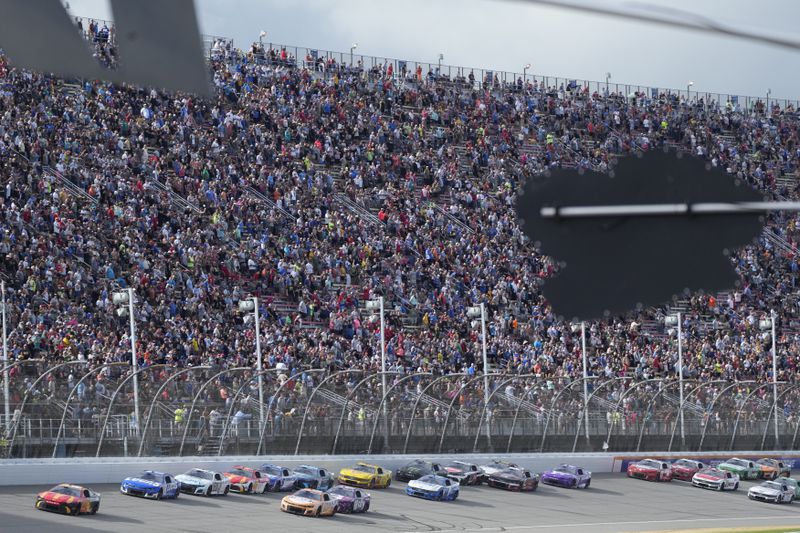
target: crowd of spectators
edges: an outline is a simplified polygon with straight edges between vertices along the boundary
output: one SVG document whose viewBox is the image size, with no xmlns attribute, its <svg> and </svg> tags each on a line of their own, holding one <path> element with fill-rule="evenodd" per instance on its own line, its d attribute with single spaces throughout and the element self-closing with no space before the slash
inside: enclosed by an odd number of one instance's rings
<svg viewBox="0 0 800 533">
<path fill-rule="evenodd" d="M 239 299 L 260 296 L 264 366 L 286 365 L 284 380 L 301 369 L 380 371 L 380 323 L 364 302 L 382 296 L 387 304 L 386 349 L 389 370 L 475 374 L 482 371 L 480 327 L 465 312 L 470 305 L 486 304 L 488 359 L 492 371 L 535 375 L 555 384 L 582 374 L 580 341 L 568 324 L 558 320 L 541 295 L 541 284 L 558 271 L 554 261 L 537 253 L 522 232 L 514 212 L 515 197 L 523 181 L 551 166 L 573 166 L 603 172 L 614 159 L 668 146 L 691 152 L 777 198 L 797 198 L 798 118 L 795 109 L 760 103 L 751 109 L 665 94 L 590 92 L 578 87 L 519 80 L 510 84 L 475 79 L 474 73 L 454 79 L 385 64 L 368 69 L 310 55 L 300 62 L 284 49 L 255 44 L 245 52 L 220 41 L 211 46 L 209 65 L 217 97 L 212 99 L 84 81 L 75 90 L 57 78 L 18 69 L 0 56 L 0 267 L 10 304 L 10 359 L 44 358 L 49 364 L 81 359 L 91 367 L 131 360 L 127 318 L 116 316 L 112 292 L 132 286 L 136 293 L 137 365 L 210 366 L 213 370 L 256 365 L 253 329 L 236 310 Z M 771 375 L 770 340 L 758 323 L 771 308 L 778 312 L 778 379 L 795 383 L 800 359 L 796 278 L 797 215 L 772 215 L 762 241 L 731 254 L 742 284 L 723 295 L 695 295 L 682 304 L 686 378 L 766 381 Z M 667 309 L 650 309 L 587 324 L 589 374 L 602 377 L 676 378 L 676 339 L 659 322 Z M 113 28 L 83 27 L 103 64 L 114 66 Z M 482 398 L 480 380 L 472 393 Z M 29 379 L 19 367 L 14 377 Z"/>
</svg>

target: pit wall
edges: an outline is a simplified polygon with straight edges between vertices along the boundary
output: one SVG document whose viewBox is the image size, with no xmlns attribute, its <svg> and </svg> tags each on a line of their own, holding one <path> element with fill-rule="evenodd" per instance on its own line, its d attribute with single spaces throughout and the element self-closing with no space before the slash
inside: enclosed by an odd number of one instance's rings
<svg viewBox="0 0 800 533">
<path fill-rule="evenodd" d="M 624 472 L 630 462 L 650 457 L 659 459 L 672 460 L 679 458 L 691 458 L 715 464 L 732 457 L 755 459 L 766 457 L 779 458 L 790 464 L 793 470 L 800 470 L 800 451 L 739 452 L 635 454 L 590 453 L 516 454 L 405 455 L 287 456 L 160 457 L 126 458 L 88 458 L 52 459 L 0 460 L 0 485 L 50 485 L 63 482 L 82 484 L 99 484 L 116 483 L 145 469 L 180 474 L 194 467 L 222 471 L 235 465 L 256 466 L 266 463 L 272 463 L 291 468 L 303 464 L 310 464 L 328 469 L 334 473 L 361 460 L 394 470 L 414 459 L 422 459 L 440 462 L 454 458 L 478 464 L 484 464 L 494 459 L 509 460 L 537 472 L 548 470 L 561 463 L 575 464 L 596 473 Z"/>
</svg>

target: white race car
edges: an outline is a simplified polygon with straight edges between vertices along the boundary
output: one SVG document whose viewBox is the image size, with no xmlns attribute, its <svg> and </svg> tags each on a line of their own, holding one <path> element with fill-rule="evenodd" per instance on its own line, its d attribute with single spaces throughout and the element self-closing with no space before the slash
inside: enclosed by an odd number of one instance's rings
<svg viewBox="0 0 800 533">
<path fill-rule="evenodd" d="M 751 488 L 748 492 L 748 497 L 753 500 L 775 503 L 790 503 L 794 500 L 795 494 L 794 488 L 787 483 L 779 481 L 767 481 Z"/>
<path fill-rule="evenodd" d="M 227 495 L 230 490 L 230 482 L 227 477 L 221 473 L 203 469 L 193 469 L 183 474 L 175 476 L 175 479 L 180 482 L 180 491 L 188 494 L 209 496 L 214 495 Z"/>
<path fill-rule="evenodd" d="M 706 468 L 696 473 L 692 478 L 692 482 L 693 486 L 721 491 L 726 490 L 738 490 L 740 480 L 738 475 L 729 471 L 725 471 L 714 468 Z"/>
</svg>

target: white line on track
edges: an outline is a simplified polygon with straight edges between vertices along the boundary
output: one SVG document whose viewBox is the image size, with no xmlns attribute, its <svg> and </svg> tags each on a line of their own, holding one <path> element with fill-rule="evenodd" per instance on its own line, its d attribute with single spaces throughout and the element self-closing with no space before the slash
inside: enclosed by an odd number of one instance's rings
<svg viewBox="0 0 800 533">
<path fill-rule="evenodd" d="M 650 525 L 667 524 L 693 523 L 700 522 L 735 522 L 761 520 L 781 520 L 780 516 L 759 516 L 761 517 L 709 518 L 702 518 L 659 520 L 603 522 L 577 523 L 526 525 L 465 529 L 437 530 L 437 533 L 474 532 L 526 530 L 549 529 L 572 528 L 586 528 L 604 526 Z M 402 533 L 418 533 L 420 532 L 411 530 Z"/>
</svg>

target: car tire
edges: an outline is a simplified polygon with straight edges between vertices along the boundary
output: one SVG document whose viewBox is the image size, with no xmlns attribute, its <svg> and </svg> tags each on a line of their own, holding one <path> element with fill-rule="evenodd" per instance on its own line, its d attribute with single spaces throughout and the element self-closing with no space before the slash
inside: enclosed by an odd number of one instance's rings
<svg viewBox="0 0 800 533">
<path fill-rule="evenodd" d="M 315 517 L 319 518 L 321 515 L 321 507 L 316 508 Z"/>
<path fill-rule="evenodd" d="M 444 495 L 443 490 L 440 490 L 437 495 L 437 501 L 442 501 L 444 497 Z"/>
<path fill-rule="evenodd" d="M 174 495 L 173 497 L 174 499 L 178 499 L 180 494 L 180 490 L 176 490 Z"/>
<path fill-rule="evenodd" d="M 91 515 L 96 515 L 99 509 L 99 502 L 97 502 L 93 504 L 92 505 L 90 512 Z"/>
<path fill-rule="evenodd" d="M 734 485 L 734 486 L 732 490 L 734 491 L 738 490 L 739 487 L 739 483 L 737 481 Z"/>
<path fill-rule="evenodd" d="M 80 515 L 80 504 L 76 504 L 78 505 L 73 506 L 71 512 L 69 513 L 73 516 L 77 516 L 76 517 Z"/>
<path fill-rule="evenodd" d="M 570 484 L 569 487 L 570 488 L 572 489 L 577 488 L 577 481 L 576 479 L 572 479 Z"/>
<path fill-rule="evenodd" d="M 160 501 L 163 497 L 163 489 L 159 489 L 159 491 L 155 499 Z"/>
<path fill-rule="evenodd" d="M 209 486 L 206 491 L 205 495 L 206 497 L 210 497 L 212 494 L 212 488 L 213 487 Z"/>
<path fill-rule="evenodd" d="M 588 480 L 587 480 L 584 488 L 587 489 L 589 488 L 591 483 L 591 479 L 590 479 Z"/>
<path fill-rule="evenodd" d="M 252 494 L 253 492 L 253 487 L 252 483 L 248 485 L 246 492 L 246 494 Z"/>
<path fill-rule="evenodd" d="M 520 482 L 518 486 L 519 493 L 520 492 L 522 492 L 524 488 L 524 482 Z"/>
<path fill-rule="evenodd" d="M 230 485 L 226 486 L 224 490 L 223 495 L 228 495 L 230 490 Z"/>
<path fill-rule="evenodd" d="M 366 512 L 368 511 L 370 506 L 370 502 L 366 502 L 362 510 L 362 512 Z"/>
<path fill-rule="evenodd" d="M 721 482 L 718 486 L 717 490 L 719 491 L 723 491 L 724 489 L 724 482 Z"/>
</svg>

